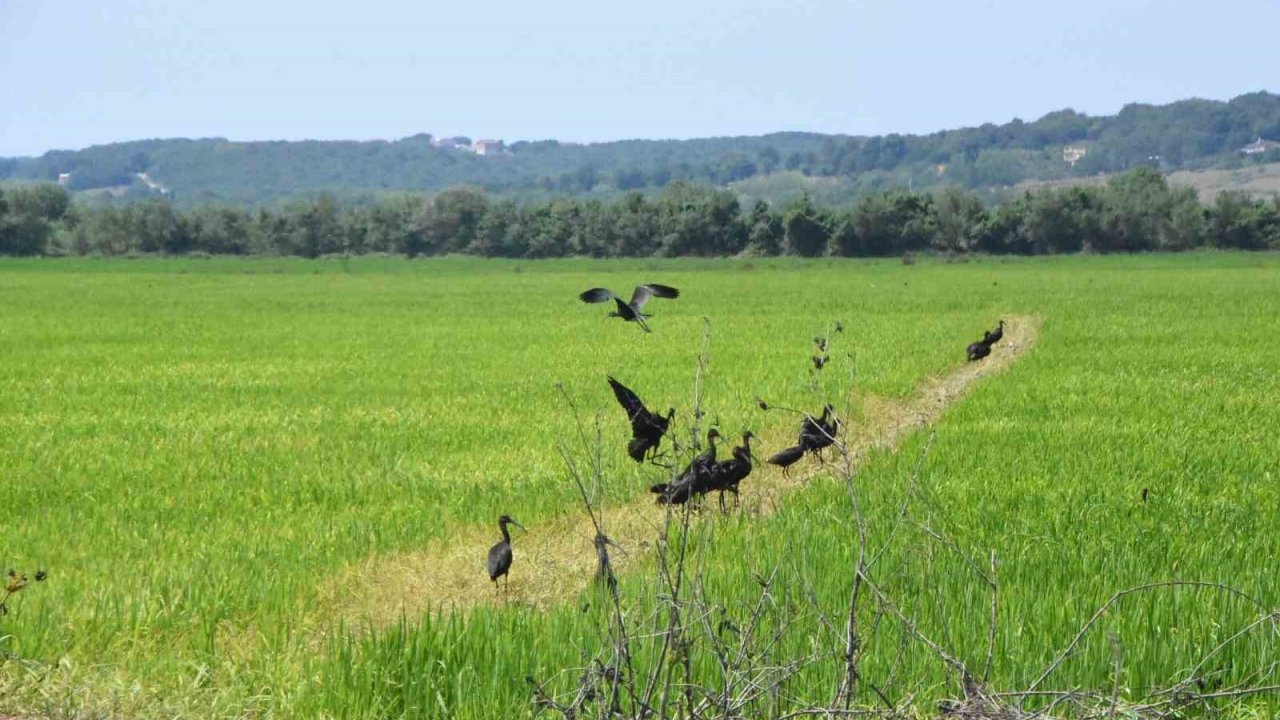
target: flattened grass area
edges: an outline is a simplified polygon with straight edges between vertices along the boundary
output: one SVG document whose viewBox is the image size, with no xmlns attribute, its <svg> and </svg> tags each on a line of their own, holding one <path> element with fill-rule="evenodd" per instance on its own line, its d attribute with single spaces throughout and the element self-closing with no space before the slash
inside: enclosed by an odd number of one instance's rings
<svg viewBox="0 0 1280 720">
<path fill-rule="evenodd" d="M 713 323 L 705 407 L 724 429 L 762 428 L 776 450 L 793 420 L 756 410 L 754 397 L 814 408 L 843 387 L 853 364 L 856 392 L 898 397 L 963 361 L 963 348 L 1003 313 L 1042 317 L 1038 344 L 1007 372 L 984 381 L 927 432 L 870 459 L 857 477 L 874 544 L 888 547 L 876 575 L 931 634 L 976 666 L 984 660 L 988 595 L 968 567 L 918 528 L 944 532 L 974 559 L 998 558 L 1002 618 L 992 686 L 1025 688 L 1111 592 L 1170 578 L 1224 582 L 1280 606 L 1280 403 L 1280 256 L 1199 253 L 1175 256 L 976 260 L 972 262 L 808 261 L 148 260 L 0 260 L 0 565 L 50 570 L 50 581 L 23 592 L 0 623 L 0 647 L 41 665 L 0 664 L 0 714 L 71 705 L 137 716 L 519 717 L 531 713 L 524 678 L 578 665 L 599 634 L 590 590 L 547 613 L 504 606 L 373 629 L 340 613 L 326 587 L 360 593 L 360 577 L 332 577 L 369 556 L 407 552 L 508 512 L 529 527 L 580 508 L 553 439 L 575 427 L 555 384 L 605 423 L 607 497 L 630 501 L 655 479 L 624 456 L 626 422 L 603 379 L 614 373 L 656 408 L 676 407 L 687 424 L 704 315 Z M 716 518 L 707 562 L 708 586 L 732 614 L 758 592 L 751 574 L 783 563 L 798 603 L 804 577 L 831 613 L 844 606 L 854 546 L 847 495 L 839 483 L 818 481 L 768 518 Z M 1123 648 L 1128 690 L 1170 680 L 1258 613 L 1255 608 L 1213 592 L 1177 591 L 1126 599 L 1048 684 L 1112 688 L 1112 632 Z M 574 297 L 595 284 L 625 292 L 643 280 L 676 285 L 682 298 L 652 303 L 654 333 L 646 335 Z M 921 708 L 950 689 L 936 660 L 912 645 L 897 667 L 900 688 L 918 691 Z M 1233 643 L 1219 667 L 1238 680 L 1276 657 L 1274 630 Z M 837 319 L 846 326 L 818 392 L 808 387 L 810 339 Z M 840 664 L 831 661 L 799 675 L 788 690 L 793 697 L 827 700 Z M 887 676 L 898 650 L 896 635 L 868 649 L 866 677 Z M 796 650 L 839 643 L 814 622 L 786 640 Z M 639 569 L 623 578 L 624 596 L 651 593 L 651 574 Z"/>
</svg>

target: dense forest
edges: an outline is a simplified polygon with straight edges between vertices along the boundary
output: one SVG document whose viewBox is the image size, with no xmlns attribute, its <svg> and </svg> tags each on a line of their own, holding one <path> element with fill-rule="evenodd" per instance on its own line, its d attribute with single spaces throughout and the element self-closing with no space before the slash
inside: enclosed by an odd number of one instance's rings
<svg viewBox="0 0 1280 720">
<path fill-rule="evenodd" d="M 107 204 L 114 195 L 129 201 L 165 195 L 184 207 L 214 204 L 279 207 L 291 200 L 327 192 L 345 202 L 373 204 L 405 192 L 434 192 L 465 184 L 526 204 L 569 195 L 616 199 L 636 190 L 650 195 L 674 182 L 690 182 L 719 186 L 784 170 L 847 180 L 858 196 L 903 187 L 957 186 L 972 189 L 1009 185 L 1027 179 L 1047 180 L 1126 171 L 1141 166 L 1169 169 L 1237 166 L 1243 163 L 1280 161 L 1277 148 L 1247 156 L 1239 150 L 1259 137 L 1280 141 L 1280 95 L 1258 91 L 1228 101 L 1187 100 L 1161 106 L 1130 104 L 1113 116 L 1090 116 L 1069 110 L 1055 111 L 1033 122 L 1017 121 L 928 134 L 863 137 L 794 133 L 688 140 L 637 140 L 577 145 L 554 141 L 516 142 L 484 156 L 454 146 L 472 147 L 470 138 L 442 140 L 425 133 L 394 141 L 235 142 L 220 138 L 149 140 L 103 145 L 76 151 L 52 151 L 36 158 L 0 158 L 0 181 L 61 182 L 82 199 Z M 1063 155 L 1070 146 L 1072 163 Z"/>
<path fill-rule="evenodd" d="M 988 208 L 973 192 L 953 187 L 937 192 L 892 191 L 863 195 L 850 209 L 819 209 L 805 195 L 778 211 L 761 201 L 744 208 L 732 192 L 702 185 L 675 182 L 651 198 L 634 191 L 616 202 L 571 198 L 520 205 L 473 187 L 457 187 L 432 196 L 404 196 L 370 204 L 347 204 L 325 194 L 276 209 L 212 206 L 183 209 L 164 199 L 100 208 L 72 205 L 66 192 L 56 185 L 31 185 L 0 191 L 0 255 L 228 254 L 318 257 L 381 252 L 411 256 L 455 254 L 513 258 L 679 256 L 889 256 L 915 252 L 1029 254 L 1089 252 L 1177 251 L 1200 247 L 1280 249 L 1280 196 L 1264 201 L 1233 192 L 1221 192 L 1211 206 L 1201 205 L 1193 190 L 1170 187 L 1163 175 L 1148 167 L 1114 176 L 1107 184 L 1029 191 L 1011 201 Z"/>
</svg>

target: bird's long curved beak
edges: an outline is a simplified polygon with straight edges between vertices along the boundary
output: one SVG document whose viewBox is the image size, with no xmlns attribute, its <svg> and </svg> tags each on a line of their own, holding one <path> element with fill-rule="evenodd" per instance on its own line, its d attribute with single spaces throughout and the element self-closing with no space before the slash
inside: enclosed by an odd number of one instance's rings
<svg viewBox="0 0 1280 720">
<path fill-rule="evenodd" d="M 518 522 L 513 519 L 509 522 L 519 528 L 524 532 L 528 532 L 526 528 Z"/>
</svg>

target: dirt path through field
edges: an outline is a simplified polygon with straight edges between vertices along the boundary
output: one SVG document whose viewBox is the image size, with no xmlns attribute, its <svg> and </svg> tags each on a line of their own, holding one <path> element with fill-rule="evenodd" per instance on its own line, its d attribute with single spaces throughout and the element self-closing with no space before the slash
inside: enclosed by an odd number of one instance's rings
<svg viewBox="0 0 1280 720">
<path fill-rule="evenodd" d="M 597 563 L 591 541 L 595 534 L 590 519 L 580 509 L 530 529 L 529 533 L 514 532 L 515 561 L 507 595 L 497 595 L 484 570 L 484 555 L 498 535 L 492 524 L 460 529 L 445 542 L 434 543 L 415 552 L 369 558 L 334 577 L 361 577 L 361 591 L 356 594 L 330 587 L 321 593 L 333 598 L 341 616 L 380 627 L 403 616 L 414 617 L 431 608 L 465 608 L 484 603 L 518 603 L 544 609 L 574 596 L 592 579 Z M 961 398 L 978 379 L 1003 371 L 1035 344 L 1040 324 L 1038 317 L 1016 316 L 1007 320 L 1004 339 L 984 361 L 963 364 L 941 377 L 928 378 L 907 398 L 864 397 L 863 417 L 845 438 L 859 465 L 871 450 L 894 447 L 912 432 L 937 420 L 947 406 Z M 626 555 L 611 552 L 617 571 L 623 572 L 648 550 L 667 512 L 647 493 L 626 504 L 603 508 L 604 526 L 609 536 L 628 551 Z M 742 511 L 763 515 L 771 513 L 788 492 L 804 486 L 807 475 L 823 471 L 806 458 L 788 480 L 774 466 L 758 466 L 742 487 Z M 791 418 L 763 437 L 763 447 L 775 449 L 794 442 L 795 420 Z"/>
</svg>

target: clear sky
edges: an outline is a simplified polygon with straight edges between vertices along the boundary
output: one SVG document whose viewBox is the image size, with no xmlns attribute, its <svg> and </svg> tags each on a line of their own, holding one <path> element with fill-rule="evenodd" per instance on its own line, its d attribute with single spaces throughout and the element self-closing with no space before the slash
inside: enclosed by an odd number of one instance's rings
<svg viewBox="0 0 1280 720">
<path fill-rule="evenodd" d="M 513 140 L 551 138 L 576 141 L 756 134 L 785 130 L 870 134 L 927 131 L 1038 116 L 1063 106 L 1094 114 L 1112 114 L 1128 101 L 1162 103 L 1192 96 L 1221 99 L 1256 90 L 1280 91 L 1280 0 L 1077 0 L 1069 3 L 1032 0 L 773 1 L 652 0 L 639 2 L 537 0 L 278 2 L 271 0 L 0 0 L 0 156 L 150 137 L 227 137 L 233 139 L 394 139 L 420 132 Z"/>
</svg>

